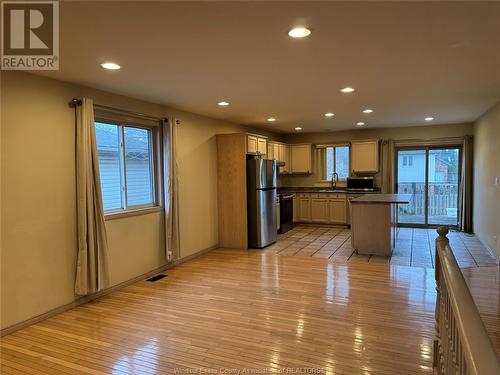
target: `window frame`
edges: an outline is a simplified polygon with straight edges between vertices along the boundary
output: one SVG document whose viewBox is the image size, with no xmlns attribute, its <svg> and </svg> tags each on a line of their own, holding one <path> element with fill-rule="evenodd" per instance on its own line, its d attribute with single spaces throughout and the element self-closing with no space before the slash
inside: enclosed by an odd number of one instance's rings
<svg viewBox="0 0 500 375">
<path fill-rule="evenodd" d="M 162 167 L 161 148 L 161 140 L 162 136 L 161 131 L 161 126 L 141 124 L 140 122 L 128 121 L 120 121 L 100 116 L 95 116 L 94 121 L 94 132 L 96 123 L 100 123 L 118 126 L 118 131 L 120 146 L 120 163 L 122 172 L 120 177 L 123 182 L 120 188 L 122 191 L 122 208 L 104 210 L 105 220 L 138 215 L 161 211 L 162 209 L 162 192 L 163 186 L 161 176 Z M 152 174 L 151 182 L 152 192 L 152 202 L 147 204 L 132 205 L 128 205 L 127 188 L 126 153 L 125 138 L 125 127 L 132 128 L 150 130 L 151 165 L 150 166 Z"/>
<path fill-rule="evenodd" d="M 333 165 L 334 173 L 338 173 L 336 170 L 336 154 L 335 149 L 339 147 L 348 147 L 348 159 L 349 157 L 348 164 L 349 164 L 348 175 L 346 178 L 339 178 L 337 181 L 345 182 L 351 175 L 351 146 L 348 142 L 344 144 L 336 144 L 326 145 L 320 148 L 319 149 L 319 156 L 321 163 L 320 171 L 321 177 L 320 182 L 330 182 L 331 180 L 326 178 L 327 168 L 327 161 L 326 156 L 327 152 L 327 148 L 333 148 Z"/>
</svg>

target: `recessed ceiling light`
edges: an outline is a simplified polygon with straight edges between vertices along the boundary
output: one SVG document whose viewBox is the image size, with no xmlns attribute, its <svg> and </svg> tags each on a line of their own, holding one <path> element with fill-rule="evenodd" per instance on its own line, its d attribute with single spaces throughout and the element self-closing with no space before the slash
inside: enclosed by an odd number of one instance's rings
<svg viewBox="0 0 500 375">
<path fill-rule="evenodd" d="M 295 38 L 303 38 L 308 36 L 312 33 L 311 32 L 308 28 L 302 27 L 296 27 L 292 29 L 288 32 L 288 34 L 289 36 Z"/>
<path fill-rule="evenodd" d="M 296 132 L 297 131 L 301 131 L 303 129 L 300 127 L 295 127 Z"/>
<path fill-rule="evenodd" d="M 369 114 L 373 112 L 373 110 L 371 109 L 366 109 L 362 111 L 364 112 L 362 113 Z"/>
<path fill-rule="evenodd" d="M 356 125 L 359 126 L 363 126 L 366 124 L 363 122 L 357 122 Z"/>
<path fill-rule="evenodd" d="M 330 112 L 326 113 L 323 115 L 326 117 L 333 117 L 334 115 L 334 113 Z"/>
<path fill-rule="evenodd" d="M 217 104 L 220 106 L 229 106 L 229 102 L 223 101 L 222 101 Z"/>
<path fill-rule="evenodd" d="M 117 70 L 121 68 L 121 66 L 115 63 L 111 62 L 106 62 L 101 64 L 100 64 L 102 68 L 110 70 Z"/>
<path fill-rule="evenodd" d="M 426 116 L 425 121 L 429 122 L 434 120 L 434 117 L 427 117 Z"/>
<path fill-rule="evenodd" d="M 272 118 L 268 118 L 267 121 L 270 122 L 275 122 L 276 120 L 277 119 L 270 117 Z"/>
<path fill-rule="evenodd" d="M 351 92 L 355 91 L 355 89 L 351 87 L 344 87 L 346 88 L 342 88 L 340 91 L 344 93 L 353 93 Z"/>
</svg>

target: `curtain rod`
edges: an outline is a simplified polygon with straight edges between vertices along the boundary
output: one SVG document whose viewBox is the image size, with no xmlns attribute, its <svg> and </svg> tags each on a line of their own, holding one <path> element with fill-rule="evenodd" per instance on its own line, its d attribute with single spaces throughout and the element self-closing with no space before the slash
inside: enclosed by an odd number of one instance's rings
<svg viewBox="0 0 500 375">
<path fill-rule="evenodd" d="M 157 121 L 162 121 L 166 119 L 167 118 L 163 118 L 150 115 L 138 112 L 131 111 L 118 108 L 109 106 L 102 105 L 94 103 L 94 107 L 101 108 L 101 109 L 124 113 L 132 116 L 145 118 L 150 119 Z M 70 108 L 71 107 L 76 107 L 81 105 L 83 100 L 75 98 L 72 98 L 69 103 Z"/>
</svg>

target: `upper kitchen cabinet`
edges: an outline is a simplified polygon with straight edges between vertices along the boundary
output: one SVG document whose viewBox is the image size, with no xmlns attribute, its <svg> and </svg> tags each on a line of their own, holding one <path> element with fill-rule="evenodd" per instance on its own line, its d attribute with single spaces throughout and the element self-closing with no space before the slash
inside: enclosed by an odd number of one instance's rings
<svg viewBox="0 0 500 375">
<path fill-rule="evenodd" d="M 278 160 L 285 163 L 285 165 L 281 167 L 280 168 L 280 173 L 289 173 L 290 171 L 290 148 L 288 145 L 284 144 L 278 144 L 278 156 L 279 154 Z"/>
<path fill-rule="evenodd" d="M 312 145 L 308 143 L 309 144 L 295 144 L 289 145 L 290 151 L 290 169 L 287 171 L 290 173 L 312 173 Z"/>
<path fill-rule="evenodd" d="M 246 135 L 247 143 L 247 148 L 246 153 L 249 154 L 262 155 L 266 155 L 268 150 L 267 149 L 267 138 L 264 137 L 251 134 Z"/>
<path fill-rule="evenodd" d="M 379 140 L 367 140 L 365 141 L 355 141 L 351 143 L 351 171 L 354 173 L 375 173 L 379 171 Z"/>
<path fill-rule="evenodd" d="M 289 145 L 283 143 L 275 142 L 268 142 L 267 151 L 268 149 L 267 159 L 273 159 L 286 164 L 279 167 L 279 173 L 281 174 L 285 173 L 289 173 L 290 165 L 289 167 L 290 162 L 289 151 Z"/>
</svg>

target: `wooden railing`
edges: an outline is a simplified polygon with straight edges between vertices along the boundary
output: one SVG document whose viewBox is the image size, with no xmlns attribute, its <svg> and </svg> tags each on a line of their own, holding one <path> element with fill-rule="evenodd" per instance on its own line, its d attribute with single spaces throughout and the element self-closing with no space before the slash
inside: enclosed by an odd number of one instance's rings
<svg viewBox="0 0 500 375">
<path fill-rule="evenodd" d="M 434 374 L 481 375 L 489 375 L 500 374 L 500 365 L 496 354 L 481 318 L 458 265 L 449 245 L 449 241 L 447 237 L 448 229 L 440 226 L 437 230 L 439 236 L 436 240 L 436 281 L 437 285 L 436 314 L 436 337 L 434 343 L 434 356 L 433 360 Z"/>
</svg>

